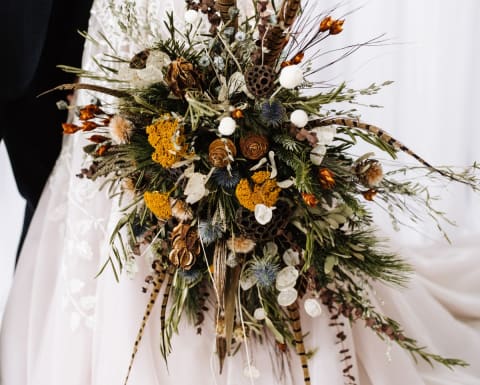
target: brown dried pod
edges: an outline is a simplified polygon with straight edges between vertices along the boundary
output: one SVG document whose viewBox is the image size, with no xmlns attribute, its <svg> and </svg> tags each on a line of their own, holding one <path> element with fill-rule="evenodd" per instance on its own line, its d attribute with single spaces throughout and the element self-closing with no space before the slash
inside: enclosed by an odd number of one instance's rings
<svg viewBox="0 0 480 385">
<path fill-rule="evenodd" d="M 245 73 L 246 85 L 250 93 L 257 97 L 264 97 L 269 95 L 273 91 L 275 78 L 276 78 L 275 72 L 272 67 L 265 65 L 255 65 L 249 68 Z"/>
<path fill-rule="evenodd" d="M 169 86 L 174 95 L 179 97 L 183 97 L 187 89 L 202 89 L 202 83 L 199 75 L 196 71 L 192 63 L 189 62 L 183 58 L 179 58 L 171 62 L 167 69 L 165 80 Z"/>
<path fill-rule="evenodd" d="M 250 134 L 240 139 L 240 148 L 241 152 L 245 158 L 252 160 L 257 160 L 263 157 L 267 153 L 269 144 L 268 139 L 264 136 L 256 134 Z"/>
<path fill-rule="evenodd" d="M 209 147 L 209 160 L 212 165 L 219 168 L 225 167 L 229 165 L 233 160 L 237 153 L 235 145 L 230 139 L 224 138 L 218 138 L 211 143 Z"/>
<path fill-rule="evenodd" d="M 172 248 L 169 254 L 169 259 L 172 264 L 187 270 L 191 268 L 196 261 L 196 257 L 200 254 L 201 248 L 200 242 L 197 231 L 191 228 L 189 224 L 180 223 L 173 229 L 171 237 L 172 241 Z"/>
<path fill-rule="evenodd" d="M 146 63 L 148 58 L 150 54 L 150 49 L 146 49 L 134 55 L 132 59 L 130 60 L 129 67 L 133 69 L 142 69 L 146 68 Z"/>
</svg>

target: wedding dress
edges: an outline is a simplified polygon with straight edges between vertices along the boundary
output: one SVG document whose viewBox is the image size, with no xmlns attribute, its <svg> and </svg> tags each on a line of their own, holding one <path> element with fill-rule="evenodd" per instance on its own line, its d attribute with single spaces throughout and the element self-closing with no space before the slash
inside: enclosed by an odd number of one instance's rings
<svg viewBox="0 0 480 385">
<path fill-rule="evenodd" d="M 124 381 L 136 335 L 148 298 L 142 291 L 143 280 L 148 271 L 148 261 L 140 261 L 133 279 L 125 274 L 118 284 L 108 269 L 99 277 L 95 277 L 109 252 L 108 241 L 109 235 L 118 218 L 118 209 L 105 190 L 99 191 L 99 184 L 75 176 L 86 162 L 81 147 L 86 143 L 80 135 L 66 137 L 61 155 L 46 188 L 31 227 L 16 274 L 2 326 L 0 349 L 0 384 L 6 385 L 119 385 Z M 480 263 L 473 243 L 447 249 L 440 247 L 417 251 L 405 248 L 402 252 L 417 269 L 408 289 L 400 290 L 377 285 L 373 301 L 379 309 L 400 322 L 408 334 L 442 356 L 456 357 L 469 361 L 472 367 L 451 371 L 438 365 L 434 369 L 422 362 L 415 364 L 407 352 L 381 340 L 361 322 L 349 329 L 346 342 L 355 357 L 352 372 L 360 385 L 480 385 L 480 331 L 475 322 L 480 320 Z M 282 369 L 266 346 L 250 344 L 248 352 L 242 349 L 233 357 L 228 357 L 222 374 L 218 375 L 218 365 L 215 354 L 213 322 L 206 321 L 200 336 L 192 326 L 181 324 L 179 335 L 173 338 L 173 352 L 165 363 L 159 350 L 159 306 L 156 306 L 141 342 L 129 381 L 131 385 L 173 385 L 194 383 L 198 385 L 302 384 L 300 365 L 294 352 L 290 355 L 291 363 Z M 305 342 L 308 349 L 317 349 L 310 361 L 311 380 L 314 385 L 344 385 L 343 366 L 339 359 L 334 328 L 328 326 L 328 315 L 313 320 L 305 317 L 303 327 L 308 333 Z M 93 6 L 89 29 L 92 36 L 106 35 L 111 45 L 125 57 L 131 57 L 141 47 L 129 43 L 113 18 L 109 0 L 96 0 Z M 184 13 L 184 1 L 136 0 L 134 7 L 140 25 L 160 25 L 159 34 L 163 33 L 160 21 L 166 10 L 173 10 L 177 16 Z M 94 61 L 106 47 L 87 41 L 84 56 L 84 69 L 95 69 Z M 136 38 L 144 44 L 148 43 L 151 34 L 141 30 Z M 88 103 L 92 94 L 78 93 L 79 105 Z"/>
</svg>

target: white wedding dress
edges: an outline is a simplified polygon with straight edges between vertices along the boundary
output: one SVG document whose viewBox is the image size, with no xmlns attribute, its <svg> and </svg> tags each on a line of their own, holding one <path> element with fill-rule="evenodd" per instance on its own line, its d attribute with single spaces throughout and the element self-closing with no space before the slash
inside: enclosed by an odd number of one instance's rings
<svg viewBox="0 0 480 385">
<path fill-rule="evenodd" d="M 134 342 L 148 298 L 142 291 L 143 280 L 148 270 L 148 261 L 140 261 L 134 280 L 124 274 L 118 284 L 108 268 L 99 278 L 95 277 L 109 252 L 108 243 L 109 234 L 118 217 L 117 208 L 96 183 L 75 176 L 85 163 L 82 147 L 85 143 L 81 135 L 66 137 L 63 150 L 46 188 L 31 227 L 19 264 L 3 321 L 0 344 L 0 384 L 5 385 L 121 385 L 125 378 Z M 361 322 L 349 330 L 348 345 L 355 356 L 353 372 L 359 385 L 480 385 L 480 271 L 479 254 L 473 241 L 458 247 L 431 247 L 425 250 L 401 250 L 418 270 L 407 289 L 399 290 L 377 285 L 374 300 L 379 309 L 400 322 L 407 333 L 440 355 L 460 358 L 470 362 L 471 367 L 452 371 L 438 365 L 432 368 L 421 361 L 417 366 L 406 351 L 382 341 Z M 296 354 L 291 354 L 291 374 L 287 366 L 284 376 L 267 348 L 250 344 L 249 355 L 242 349 L 236 356 L 228 358 L 222 375 L 218 375 L 218 365 L 214 353 L 213 322 L 206 321 L 201 335 L 196 335 L 195 328 L 182 325 L 179 335 L 173 338 L 173 352 L 168 359 L 168 369 L 160 354 L 159 343 L 159 306 L 156 306 L 141 342 L 129 381 L 129 385 L 185 385 L 302 384 L 300 365 Z M 344 380 L 335 337 L 336 330 L 328 325 L 328 315 L 312 320 L 304 316 L 303 330 L 309 332 L 306 341 L 307 349 L 318 349 L 310 361 L 312 385 L 343 385 Z M 95 0 L 89 29 L 94 37 L 101 31 L 121 54 L 127 57 L 132 56 L 140 48 L 127 42 L 119 27 L 113 22 L 108 0 Z M 141 25 L 159 24 L 166 9 L 174 9 L 176 16 L 184 13 L 184 1 L 136 0 L 135 10 Z M 93 58 L 106 48 L 87 42 L 84 57 L 85 69 L 94 69 Z M 244 375 L 249 363 L 258 370 L 258 378 Z M 150 39 L 146 31 L 139 31 L 138 40 L 145 44 Z M 79 104 L 86 103 L 91 95 L 79 93 Z"/>
</svg>

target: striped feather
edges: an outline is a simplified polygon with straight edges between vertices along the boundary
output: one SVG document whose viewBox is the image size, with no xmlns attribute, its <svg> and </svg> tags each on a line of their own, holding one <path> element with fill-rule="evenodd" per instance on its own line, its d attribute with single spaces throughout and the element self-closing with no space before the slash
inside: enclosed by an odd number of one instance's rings
<svg viewBox="0 0 480 385">
<path fill-rule="evenodd" d="M 215 8 L 220 14 L 222 19 L 225 24 L 229 22 L 231 18 L 230 19 L 229 9 L 233 7 L 236 7 L 236 0 L 217 0 L 215 3 Z"/>
<path fill-rule="evenodd" d="M 170 351 L 170 343 L 167 335 L 166 334 L 166 325 L 165 323 L 167 306 L 170 295 L 173 279 L 175 268 L 173 265 L 170 265 L 166 272 L 166 276 L 165 280 L 166 282 L 166 286 L 164 290 L 162 303 L 161 307 L 160 318 L 161 331 L 162 341 L 161 348 L 164 359 L 166 360 L 166 357 Z"/>
<path fill-rule="evenodd" d="M 301 2 L 300 0 L 284 0 L 277 15 L 278 21 L 278 25 L 270 28 L 266 33 L 264 43 L 265 48 L 267 49 L 263 56 L 263 64 L 274 67 L 288 41 L 288 38 L 286 32 L 293 24 L 300 10 Z"/>
<path fill-rule="evenodd" d="M 300 315 L 298 303 L 296 300 L 293 304 L 287 307 L 288 315 L 290 319 L 291 326 L 293 333 L 296 351 L 299 357 L 302 366 L 304 381 L 304 385 L 310 385 L 311 383 L 309 370 L 308 365 L 308 360 L 305 349 L 300 319 Z"/>
<path fill-rule="evenodd" d="M 329 119 L 309 121 L 309 125 L 314 126 L 319 126 L 336 125 L 364 130 L 374 135 L 381 140 L 394 148 L 394 149 L 399 150 L 413 157 L 419 162 L 431 170 L 449 178 L 452 178 L 452 176 L 436 168 L 399 141 L 392 137 L 389 133 L 378 127 L 355 120 L 343 118 L 329 118 Z"/>
<path fill-rule="evenodd" d="M 155 261 L 153 265 L 154 270 L 155 274 L 153 281 L 153 287 L 148 304 L 147 304 L 141 324 L 135 341 L 133 350 L 130 362 L 124 384 L 125 385 L 127 384 L 136 355 L 138 351 L 138 347 L 142 339 L 146 325 L 160 291 L 164 281 L 166 273 L 166 271 L 163 267 L 159 261 Z"/>
</svg>

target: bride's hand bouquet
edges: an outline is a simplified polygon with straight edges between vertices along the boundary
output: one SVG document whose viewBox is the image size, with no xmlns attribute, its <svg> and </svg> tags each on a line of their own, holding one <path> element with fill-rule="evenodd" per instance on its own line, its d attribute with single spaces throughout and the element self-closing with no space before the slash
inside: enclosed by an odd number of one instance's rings
<svg viewBox="0 0 480 385">
<path fill-rule="evenodd" d="M 204 323 L 214 321 L 220 372 L 226 358 L 254 342 L 273 345 L 280 359 L 296 359 L 306 384 L 310 384 L 308 362 L 316 347 L 304 345 L 303 317 L 328 317 L 337 336 L 345 383 L 355 383 L 343 329 L 347 323 L 360 322 L 384 339 L 393 341 L 413 355 L 430 363 L 437 361 L 449 367 L 467 363 L 435 354 L 404 333 L 400 324 L 376 311 L 369 298 L 370 286 L 375 280 L 398 286 L 406 284 L 411 268 L 399 257 L 387 251 L 377 237 L 369 207 L 375 204 L 385 208 L 394 219 L 401 211 L 417 219 L 442 216 L 432 207 L 430 194 L 418 180 L 419 169 L 424 178 L 461 182 L 478 189 L 477 166 L 456 173 L 448 168 L 436 168 L 380 128 L 361 122 L 354 108 L 337 109 L 338 105 L 352 107 L 360 96 L 375 94 L 382 87 L 375 85 L 356 91 L 343 84 L 330 88 L 320 81 L 320 71 L 363 46 L 383 44 L 382 38 L 329 50 L 324 45 L 343 31 L 345 21 L 336 8 L 320 14 L 302 12 L 300 0 L 285 0 L 277 7 L 269 1 L 256 1 L 251 15 L 241 14 L 234 0 L 186 0 L 185 28 L 177 29 L 173 13 L 163 21 L 169 34 L 130 58 L 121 58 L 114 52 L 106 52 L 97 73 L 81 73 L 85 82 L 60 87 L 92 90 L 115 98 L 114 106 L 99 103 L 78 107 L 78 123 L 64 125 L 64 133 L 86 132 L 90 144 L 84 147 L 92 162 L 79 175 L 104 182 L 124 212 L 111 237 L 112 254 L 105 263 L 117 275 L 148 254 L 154 260 L 148 278 L 151 294 L 133 350 L 132 364 L 154 303 L 161 307 L 161 324 L 161 349 L 165 359 L 175 346 L 173 337 L 183 317 L 200 331 Z M 354 147 L 360 140 L 393 157 L 402 151 L 419 161 L 416 167 L 398 165 L 384 172 L 381 161 L 371 152 L 354 156 Z M 110 81 L 101 85 L 87 78 Z M 117 61 L 117 69 L 111 68 L 110 61 Z"/>
</svg>

